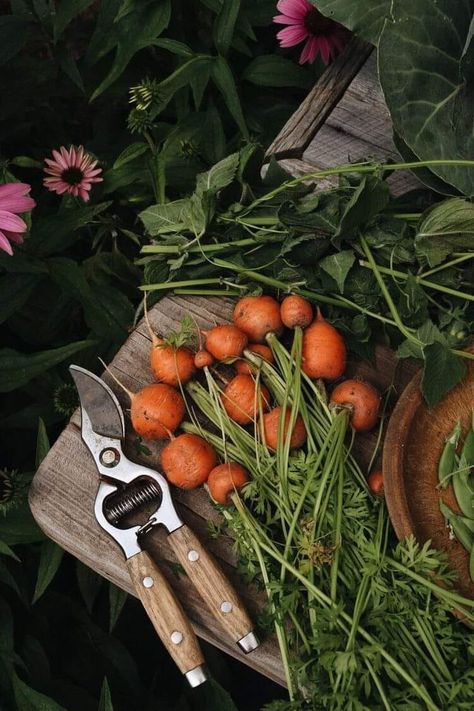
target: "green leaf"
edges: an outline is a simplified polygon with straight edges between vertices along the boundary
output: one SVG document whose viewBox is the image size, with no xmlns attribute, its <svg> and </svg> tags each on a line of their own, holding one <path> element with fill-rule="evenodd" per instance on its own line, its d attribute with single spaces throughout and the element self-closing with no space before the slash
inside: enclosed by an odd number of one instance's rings
<svg viewBox="0 0 474 711">
<path fill-rule="evenodd" d="M 16 673 L 13 673 L 12 680 L 13 688 L 16 704 L 16 711 L 68 711 L 58 704 L 49 697 L 36 691 L 20 680 Z"/>
<path fill-rule="evenodd" d="M 389 189 L 387 183 L 374 175 L 364 176 L 352 194 L 350 199 L 344 209 L 338 228 L 333 238 L 342 237 L 353 236 L 354 230 L 364 224 L 367 224 L 388 204 L 390 197 Z"/>
<path fill-rule="evenodd" d="M 469 64 L 469 57 L 474 51 L 473 45 L 468 42 L 473 13 L 473 2 L 453 2 L 449 0 L 439 0 L 435 5 L 429 0 L 414 0 L 408 4 L 403 0 L 393 0 L 390 19 L 386 21 L 379 41 L 378 58 L 379 76 L 395 130 L 420 160 L 441 159 L 471 159 L 474 153 L 474 135 L 472 128 L 474 117 L 472 99 L 464 92 L 466 79 L 463 72 Z M 466 195 L 474 194 L 474 172 L 473 168 L 431 165 L 431 171 Z"/>
<path fill-rule="evenodd" d="M 79 589 L 89 614 L 91 614 L 95 600 L 102 586 L 103 578 L 90 568 L 77 560 L 76 563 L 76 576 Z"/>
<path fill-rule="evenodd" d="M 55 43 L 69 23 L 78 15 L 85 10 L 92 4 L 93 0 L 60 0 L 56 7 L 56 11 L 54 16 L 53 33 Z"/>
<path fill-rule="evenodd" d="M 5 555 L 14 559 L 17 561 L 21 561 L 18 557 L 14 552 L 5 542 L 0 539 L 0 555 Z"/>
<path fill-rule="evenodd" d="M 101 689 L 101 693 L 99 702 L 98 711 L 113 711 L 113 707 L 112 702 L 110 690 L 107 678 L 104 678 Z"/>
<path fill-rule="evenodd" d="M 136 53 L 140 50 L 147 47 L 153 43 L 168 25 L 171 14 L 171 5 L 170 0 L 155 0 L 142 5 L 133 6 L 133 10 L 117 21 L 111 23 L 109 35 L 107 39 L 107 51 L 116 46 L 114 59 L 111 69 L 106 77 L 92 94 L 90 101 L 93 101 L 118 79 Z M 99 51 L 100 55 L 107 52 Z"/>
<path fill-rule="evenodd" d="M 416 252 L 426 257 L 430 266 L 437 266 L 454 251 L 474 248 L 474 206 L 472 202 L 459 198 L 453 198 L 437 204 L 425 212 L 421 219 L 415 239 Z"/>
<path fill-rule="evenodd" d="M 0 324 L 2 323 L 13 314 L 18 312 L 27 301 L 30 295 L 41 279 L 40 275 L 32 274 L 5 274 L 0 277 Z"/>
<path fill-rule="evenodd" d="M 136 142 L 128 145 L 116 159 L 113 165 L 113 169 L 117 169 L 121 167 L 131 161 L 147 152 L 149 148 L 148 144 L 140 142 Z"/>
<path fill-rule="evenodd" d="M 445 394 L 461 381 L 466 372 L 466 368 L 465 364 L 459 356 L 454 355 L 448 346 L 438 341 L 436 341 L 423 349 L 424 361 L 425 359 L 422 383 L 421 387 L 423 395 L 427 403 L 430 408 L 434 407 Z"/>
<path fill-rule="evenodd" d="M 352 250 L 344 250 L 328 256 L 324 258 L 320 261 L 319 266 L 335 280 L 341 294 L 344 290 L 344 284 L 348 273 L 355 261 L 355 256 Z"/>
<path fill-rule="evenodd" d="M 204 709 L 207 711 L 238 711 L 238 709 L 229 693 L 212 677 L 207 683 L 197 687 L 194 693 L 196 698 L 197 708 Z"/>
<path fill-rule="evenodd" d="M 57 53 L 57 59 L 62 70 L 67 77 L 78 87 L 80 91 L 84 93 L 85 90 L 83 81 L 77 65 L 77 63 L 71 52 L 64 47 L 62 47 Z"/>
<path fill-rule="evenodd" d="M 149 111 L 150 118 L 154 119 L 164 110 L 173 97 L 179 90 L 188 85 L 192 85 L 196 82 L 200 83 L 202 80 L 201 74 L 207 77 L 211 61 L 210 57 L 203 55 L 193 56 L 193 57 L 186 62 L 182 64 L 171 74 L 158 85 L 159 100 L 154 101 Z"/>
<path fill-rule="evenodd" d="M 235 25 L 240 11 L 240 0 L 225 0 L 222 4 L 215 20 L 213 29 L 214 43 L 220 55 L 227 55 L 233 39 L 235 29 Z"/>
<path fill-rule="evenodd" d="M 33 605 L 42 595 L 51 583 L 59 568 L 64 554 L 64 550 L 51 540 L 48 539 L 42 544 L 36 585 L 32 602 Z"/>
<path fill-rule="evenodd" d="M 8 516 L 0 516 L 0 537 L 4 543 L 10 546 L 27 544 L 45 540 L 45 536 L 34 521 L 28 502 L 26 498 L 8 511 Z"/>
<path fill-rule="evenodd" d="M 154 41 L 153 44 L 154 46 L 162 48 L 171 52 L 176 55 L 181 56 L 185 58 L 190 58 L 194 57 L 194 52 L 189 46 L 182 42 L 173 39 L 167 38 L 161 38 Z"/>
<path fill-rule="evenodd" d="M 92 346 L 96 343 L 91 340 L 83 340 L 57 348 L 29 354 L 22 353 L 10 348 L 0 348 L 0 392 L 9 392 L 23 386 L 32 379 L 80 351 Z"/>
<path fill-rule="evenodd" d="M 46 257 L 56 252 L 65 250 L 78 239 L 77 232 L 80 228 L 92 223 L 95 217 L 105 211 L 112 203 L 107 201 L 96 205 L 82 206 L 68 209 L 50 217 L 34 222 L 31 234 L 30 251 L 39 256 Z"/>
<path fill-rule="evenodd" d="M 180 232 L 187 227 L 185 212 L 189 207 L 190 203 L 189 199 L 181 199 L 169 203 L 153 205 L 138 214 L 142 221 L 147 232 L 152 236 L 156 236 L 160 234 L 166 234 Z"/>
<path fill-rule="evenodd" d="M 221 93 L 225 103 L 231 115 L 234 119 L 240 130 L 244 138 L 248 139 L 249 135 L 242 109 L 235 82 L 232 72 L 228 64 L 224 58 L 219 56 L 214 59 L 212 66 L 212 77 L 214 82 Z"/>
<path fill-rule="evenodd" d="M 322 14 L 342 24 L 351 30 L 357 35 L 376 45 L 385 19 L 390 14 L 390 4 L 391 0 L 359 0 L 355 3 L 354 0 L 309 0 Z"/>
<path fill-rule="evenodd" d="M 303 67 L 299 66 L 292 61 L 278 55 L 260 55 L 249 63 L 243 74 L 244 79 L 258 86 L 275 87 L 295 87 L 303 89 L 307 89 L 311 87 L 313 80 L 310 74 Z"/>
<path fill-rule="evenodd" d="M 23 47 L 28 39 L 29 33 L 32 23 L 20 17 L 12 15 L 4 15 L 0 17 L 0 65 L 4 64 L 18 53 Z"/>
<path fill-rule="evenodd" d="M 127 600 L 128 594 L 127 592 L 111 583 L 109 585 L 109 632 L 112 632 L 117 622 L 121 612 Z"/>
<path fill-rule="evenodd" d="M 50 449 L 50 445 L 46 428 L 45 424 L 42 418 L 40 416 L 38 423 L 38 428 L 36 448 L 36 468 L 38 468 L 41 463 L 46 456 Z"/>
</svg>

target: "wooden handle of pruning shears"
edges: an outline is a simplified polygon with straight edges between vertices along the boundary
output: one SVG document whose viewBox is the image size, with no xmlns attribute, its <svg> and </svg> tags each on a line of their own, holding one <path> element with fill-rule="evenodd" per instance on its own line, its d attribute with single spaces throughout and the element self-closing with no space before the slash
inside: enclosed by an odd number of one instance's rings
<svg viewBox="0 0 474 711">
<path fill-rule="evenodd" d="M 184 525 L 167 536 L 169 541 L 179 561 L 202 598 L 214 616 L 222 625 L 226 632 L 246 653 L 252 651 L 260 644 L 253 631 L 253 625 L 239 596 L 212 556 L 208 553 L 192 530 Z"/>
<path fill-rule="evenodd" d="M 202 667 L 204 660 L 197 638 L 186 615 L 168 582 L 149 555 L 144 550 L 126 560 L 130 576 L 139 597 L 160 638 L 182 673 L 185 674 L 191 686 L 197 686 L 206 680 L 206 674 Z"/>
</svg>

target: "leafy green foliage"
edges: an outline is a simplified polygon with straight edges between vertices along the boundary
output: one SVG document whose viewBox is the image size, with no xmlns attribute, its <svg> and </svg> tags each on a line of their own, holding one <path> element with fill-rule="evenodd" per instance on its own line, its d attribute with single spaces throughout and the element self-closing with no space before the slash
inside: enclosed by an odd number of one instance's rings
<svg viewBox="0 0 474 711">
<path fill-rule="evenodd" d="M 335 20 L 347 27 L 355 33 L 373 44 L 377 44 L 379 36 L 384 24 L 385 19 L 390 13 L 390 0 L 362 0 L 355 3 L 350 0 L 310 0 L 318 9 L 322 14 Z"/>
<path fill-rule="evenodd" d="M 415 244 L 417 251 L 427 259 L 429 265 L 433 267 L 443 262 L 452 252 L 471 248 L 474 243 L 474 205 L 470 202 L 457 197 L 434 206 L 428 211 L 420 224 L 415 237 Z"/>
</svg>

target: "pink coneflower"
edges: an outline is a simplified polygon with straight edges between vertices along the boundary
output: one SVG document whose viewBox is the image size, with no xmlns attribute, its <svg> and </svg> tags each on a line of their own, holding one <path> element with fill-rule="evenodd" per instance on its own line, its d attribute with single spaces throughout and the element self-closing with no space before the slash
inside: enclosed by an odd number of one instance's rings
<svg viewBox="0 0 474 711">
<path fill-rule="evenodd" d="M 68 150 L 63 146 L 58 150 L 52 150 L 53 159 L 45 159 L 47 166 L 44 171 L 47 175 L 43 182 L 48 189 L 59 194 L 69 193 L 77 197 L 81 197 L 86 203 L 89 199 L 89 192 L 93 183 L 101 182 L 104 178 L 98 177 L 103 169 L 97 167 L 97 161 L 80 146 L 76 149 L 73 145 Z"/>
<path fill-rule="evenodd" d="M 13 256 L 12 242 L 20 245 L 23 241 L 23 234 L 27 229 L 27 224 L 15 213 L 23 213 L 31 210 L 37 204 L 28 194 L 31 189 L 31 185 L 24 183 L 7 183 L 0 186 L 0 249 Z"/>
<path fill-rule="evenodd" d="M 291 47 L 300 43 L 306 41 L 298 63 L 303 64 L 307 62 L 313 63 L 319 53 L 326 66 L 337 53 L 343 49 L 347 41 L 348 33 L 342 25 L 324 16 L 307 0 L 279 0 L 276 7 L 282 14 L 275 16 L 272 20 L 278 24 L 289 25 L 276 34 L 282 48 Z"/>
</svg>

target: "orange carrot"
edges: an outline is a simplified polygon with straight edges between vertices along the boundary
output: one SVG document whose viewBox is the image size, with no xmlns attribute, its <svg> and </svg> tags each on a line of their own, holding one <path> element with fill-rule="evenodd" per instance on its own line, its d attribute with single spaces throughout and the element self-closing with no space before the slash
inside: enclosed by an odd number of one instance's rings
<svg viewBox="0 0 474 711">
<path fill-rule="evenodd" d="M 208 442 L 198 435 L 186 433 L 173 438 L 163 449 L 161 455 L 161 466 L 168 480 L 176 486 L 185 489 L 194 489 L 204 483 L 215 466 L 217 462 L 216 452 Z"/>
<path fill-rule="evenodd" d="M 252 344 L 247 345 L 247 350 L 260 356 L 264 360 L 270 363 L 274 362 L 273 354 L 271 348 L 263 344 Z M 236 369 L 239 374 L 251 374 L 255 372 L 256 366 L 244 360 L 238 360 L 235 365 Z"/>
<path fill-rule="evenodd" d="M 235 326 L 230 324 L 225 324 L 214 327 L 205 333 L 206 339 L 206 350 L 217 360 L 222 360 L 240 357 L 248 342 L 247 336 L 239 329 Z"/>
<path fill-rule="evenodd" d="M 194 356 L 193 352 L 188 348 L 184 346 L 176 347 L 166 343 L 166 341 L 158 337 L 152 329 L 148 317 L 145 299 L 144 306 L 145 319 L 152 343 L 150 355 L 150 367 L 157 381 L 174 386 L 188 382 L 195 373 Z"/>
<path fill-rule="evenodd" d="M 233 320 L 236 326 L 244 332 L 252 342 L 261 343 L 265 342 L 265 337 L 269 332 L 273 332 L 280 336 L 283 330 L 283 325 L 280 315 L 280 307 L 277 301 L 273 297 L 266 295 L 260 296 L 247 296 L 240 299 L 236 304 L 233 315 Z"/>
<path fill-rule="evenodd" d="M 210 352 L 204 349 L 200 349 L 202 350 L 197 351 L 194 357 L 194 364 L 196 368 L 201 369 L 205 367 L 209 367 L 213 365 L 214 361 L 214 357 L 212 356 Z"/>
<path fill-rule="evenodd" d="M 298 295 L 293 294 L 286 297 L 281 304 L 280 313 L 283 324 L 289 328 L 293 329 L 297 327 L 306 328 L 313 321 L 313 310 L 311 304 L 305 299 Z"/>
<path fill-rule="evenodd" d="M 376 496 L 383 496 L 384 490 L 384 485 L 383 474 L 382 470 L 375 470 L 368 475 L 367 481 L 370 491 Z"/>
<path fill-rule="evenodd" d="M 379 415 L 381 400 L 381 396 L 377 389 L 369 383 L 356 379 L 349 379 L 337 385 L 333 391 L 330 399 L 331 403 L 350 408 L 351 414 L 351 424 L 354 430 L 359 431 L 363 431 L 370 430 L 376 425 Z"/>
<path fill-rule="evenodd" d="M 230 498 L 231 494 L 236 491 L 240 491 L 249 480 L 249 475 L 246 469 L 236 462 L 229 462 L 213 468 L 209 475 L 207 482 L 207 486 L 212 499 L 217 503 L 224 505 L 231 503 Z"/>
<path fill-rule="evenodd" d="M 302 369 L 309 378 L 337 379 L 342 375 L 346 366 L 346 346 L 340 333 L 331 325 L 325 321 L 318 308 L 317 316 L 311 325 L 304 330 L 303 337 L 302 360 Z"/>
<path fill-rule="evenodd" d="M 282 408 L 279 406 L 274 408 L 269 412 L 263 415 L 261 422 L 262 428 L 262 438 L 270 449 L 276 450 L 278 445 L 278 435 L 279 425 L 282 415 Z M 306 429 L 302 417 L 298 415 L 295 422 L 294 428 L 291 434 L 290 443 L 290 449 L 300 448 L 305 442 L 307 437 Z M 285 409 L 285 421 L 283 431 L 283 442 L 287 437 L 291 410 Z"/>
<path fill-rule="evenodd" d="M 256 382 L 251 376 L 243 374 L 239 374 L 229 381 L 224 390 L 221 397 L 224 408 L 230 418 L 242 425 L 246 425 L 255 420 L 258 415 L 260 404 L 264 412 L 268 410 L 270 405 L 270 395 L 268 390 L 265 386 L 261 385 L 257 397 Z"/>
<path fill-rule="evenodd" d="M 162 439 L 167 437 L 169 432 L 173 432 L 180 425 L 185 413 L 185 403 L 180 393 L 172 386 L 162 383 L 157 383 L 146 386 L 136 394 L 130 393 L 131 403 L 131 419 L 133 428 L 138 435 L 150 439 Z"/>
</svg>

